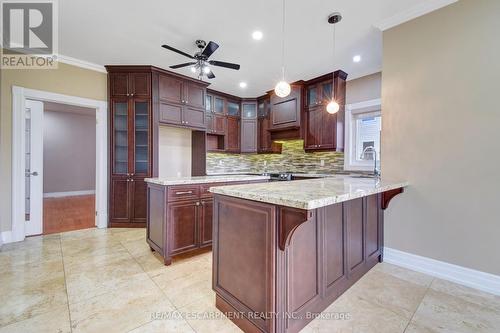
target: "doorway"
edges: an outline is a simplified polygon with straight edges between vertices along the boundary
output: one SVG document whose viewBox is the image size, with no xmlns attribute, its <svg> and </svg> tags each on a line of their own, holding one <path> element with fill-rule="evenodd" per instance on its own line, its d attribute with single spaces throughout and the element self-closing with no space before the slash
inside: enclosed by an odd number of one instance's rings
<svg viewBox="0 0 500 333">
<path fill-rule="evenodd" d="M 45 234 L 98 226 L 102 228 L 107 226 L 107 102 L 17 87 L 13 87 L 13 156 L 12 176 L 13 180 L 12 193 L 12 241 L 19 241 L 30 235 Z"/>
</svg>

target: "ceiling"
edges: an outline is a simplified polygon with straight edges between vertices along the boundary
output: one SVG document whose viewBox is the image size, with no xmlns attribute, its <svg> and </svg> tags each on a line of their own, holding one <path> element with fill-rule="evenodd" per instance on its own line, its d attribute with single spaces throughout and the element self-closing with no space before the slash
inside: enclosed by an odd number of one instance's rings
<svg viewBox="0 0 500 333">
<path fill-rule="evenodd" d="M 255 97 L 274 87 L 281 74 L 281 0 L 236 1 L 232 0 L 206 1 L 151 0 L 147 1 L 117 0 L 67 0 L 59 2 L 59 54 L 101 65 L 114 64 L 149 64 L 164 68 L 174 64 L 186 62 L 187 58 L 159 47 L 165 43 L 192 54 L 197 50 L 194 43 L 195 39 L 213 40 L 221 46 L 210 59 L 239 63 L 242 68 L 238 71 L 214 67 L 215 79 L 211 80 L 211 88 L 244 97 Z M 286 79 L 290 82 L 301 79 L 307 79 L 339 69 L 346 71 L 353 78 L 381 71 L 382 33 L 373 25 L 417 6 L 423 0 L 286 0 Z M 333 59 L 333 28 L 327 21 L 328 15 L 335 11 L 342 12 L 343 20 L 337 26 L 337 53 Z M 258 29 L 265 35 L 261 41 L 252 40 L 251 33 Z M 194 76 L 187 67 L 175 71 L 190 76 Z M 362 61 L 356 64 L 352 61 L 353 55 L 362 55 Z M 238 87 L 241 81 L 248 83 L 245 89 Z"/>
</svg>

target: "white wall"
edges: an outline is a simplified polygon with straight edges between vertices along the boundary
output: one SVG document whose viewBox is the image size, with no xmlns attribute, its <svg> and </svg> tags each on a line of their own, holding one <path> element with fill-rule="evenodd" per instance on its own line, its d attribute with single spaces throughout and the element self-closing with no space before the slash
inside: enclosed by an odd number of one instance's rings
<svg viewBox="0 0 500 333">
<path fill-rule="evenodd" d="M 159 177 L 170 177 L 191 176 L 191 147 L 192 135 L 190 130 L 164 126 L 160 126 L 159 135 Z"/>
<path fill-rule="evenodd" d="M 95 110 L 89 109 L 87 114 L 56 111 L 44 110 L 44 160 L 43 189 L 44 193 L 95 190 L 96 178 L 96 119 Z"/>
<path fill-rule="evenodd" d="M 499 33 L 500 29 L 500 0 L 463 0 L 454 4 L 384 32 L 382 88 L 382 163 L 383 177 L 409 180 L 411 185 L 406 192 L 392 200 L 385 219 L 385 242 L 388 247 L 494 274 L 500 275 L 500 210 L 500 171 L 500 113 L 499 109 L 500 51 Z"/>
</svg>

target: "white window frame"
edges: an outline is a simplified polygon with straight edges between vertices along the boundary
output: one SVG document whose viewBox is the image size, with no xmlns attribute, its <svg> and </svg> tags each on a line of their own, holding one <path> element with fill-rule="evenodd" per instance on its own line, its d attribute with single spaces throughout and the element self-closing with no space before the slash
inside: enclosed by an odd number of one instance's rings
<svg viewBox="0 0 500 333">
<path fill-rule="evenodd" d="M 356 150 L 353 146 L 356 141 L 355 139 L 356 131 L 354 127 L 356 123 L 353 119 L 357 115 L 366 113 L 381 112 L 381 99 L 370 100 L 346 105 L 345 112 L 345 129 L 346 127 L 345 138 L 344 163 L 344 170 L 349 171 L 373 171 L 374 165 L 374 161 L 360 161 L 355 157 Z M 381 156 L 380 151 L 377 155 Z"/>
</svg>

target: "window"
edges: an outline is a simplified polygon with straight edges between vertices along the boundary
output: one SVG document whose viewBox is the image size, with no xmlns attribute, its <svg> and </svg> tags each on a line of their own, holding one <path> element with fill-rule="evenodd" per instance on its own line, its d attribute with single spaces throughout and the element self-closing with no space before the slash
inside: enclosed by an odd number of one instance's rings
<svg viewBox="0 0 500 333">
<path fill-rule="evenodd" d="M 379 166 L 381 145 L 380 141 L 381 127 L 381 101 L 378 99 L 359 103 L 346 105 L 346 140 L 344 166 L 345 170 L 362 171 L 372 171 L 374 167 L 374 160 L 376 157 Z"/>
</svg>

